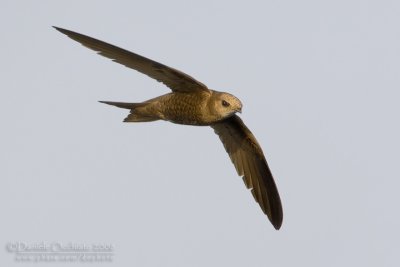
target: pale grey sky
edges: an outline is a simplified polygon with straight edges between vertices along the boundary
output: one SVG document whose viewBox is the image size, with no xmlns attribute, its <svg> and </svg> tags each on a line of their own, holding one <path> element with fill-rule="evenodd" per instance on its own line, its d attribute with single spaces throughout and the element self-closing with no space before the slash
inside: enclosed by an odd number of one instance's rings
<svg viewBox="0 0 400 267">
<path fill-rule="evenodd" d="M 10 242 L 112 244 L 116 247 L 113 262 L 102 265 L 111 266 L 399 266 L 400 237 L 399 192 L 400 36 L 400 1 L 293 1 L 164 1 L 20 1 L 2 0 L 0 11 L 1 50 L 0 109 L 1 130 L 0 171 L 0 247 Z M 244 105 L 242 117 L 262 145 L 280 192 L 284 209 L 284 222 L 280 231 L 274 230 L 236 173 L 218 138 L 210 128 L 181 126 L 163 122 L 132 124 L 121 123 L 127 111 L 99 104 L 98 100 L 141 101 L 168 92 L 168 88 L 141 74 L 99 56 L 51 28 L 52 24 L 74 30 L 117 45 L 181 70 L 217 90 L 230 92 L 240 98 Z M 38 266 L 38 264 L 15 262 L 13 254 L 3 250 L 0 254 L 0 266 Z M 58 266 L 86 266 L 85 263 L 54 263 Z"/>
</svg>

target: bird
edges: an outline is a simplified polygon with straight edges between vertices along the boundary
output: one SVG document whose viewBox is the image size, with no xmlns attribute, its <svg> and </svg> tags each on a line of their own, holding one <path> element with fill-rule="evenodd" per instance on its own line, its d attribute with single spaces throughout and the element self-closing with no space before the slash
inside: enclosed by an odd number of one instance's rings
<svg viewBox="0 0 400 267">
<path fill-rule="evenodd" d="M 242 112 L 242 103 L 238 98 L 231 94 L 210 89 L 204 84 L 190 76 L 178 70 L 137 54 L 97 39 L 69 30 L 53 26 L 57 30 L 86 47 L 111 60 L 148 76 L 167 86 L 172 92 L 138 103 L 103 101 L 99 102 L 131 111 L 123 122 L 146 122 L 162 120 L 178 124 L 200 126 L 210 126 L 219 137 L 237 172 L 242 178 L 246 186 L 251 192 L 255 200 L 276 230 L 280 230 L 283 219 L 283 210 L 277 187 L 261 147 L 255 137 L 237 114 Z"/>
</svg>

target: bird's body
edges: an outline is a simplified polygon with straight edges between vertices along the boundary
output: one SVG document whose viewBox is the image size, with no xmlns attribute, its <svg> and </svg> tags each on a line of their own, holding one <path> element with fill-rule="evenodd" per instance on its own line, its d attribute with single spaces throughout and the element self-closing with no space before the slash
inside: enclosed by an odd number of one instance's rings
<svg viewBox="0 0 400 267">
<path fill-rule="evenodd" d="M 211 126 L 220 138 L 234 165 L 239 175 L 243 177 L 246 187 L 250 189 L 255 199 L 276 229 L 281 227 L 283 216 L 280 198 L 275 183 L 260 146 L 253 135 L 236 113 L 242 111 L 242 104 L 239 99 L 230 94 L 209 89 L 205 85 L 186 74 L 180 71 L 139 55 L 88 36 L 71 31 L 55 27 L 59 31 L 83 45 L 116 62 L 143 73 L 167 85 L 173 92 L 139 103 L 134 103 L 103 101 L 99 102 L 131 110 L 130 114 L 125 118 L 124 122 L 146 122 L 158 120 L 163 120 L 178 124 L 202 126 Z"/>
<path fill-rule="evenodd" d="M 132 110 L 131 114 L 123 121 L 127 122 L 139 122 L 159 120 L 163 120 L 178 124 L 202 126 L 209 126 L 228 117 L 233 115 L 237 111 L 241 111 L 242 104 L 237 98 L 227 93 L 211 90 L 207 92 L 202 91 L 193 93 L 183 92 L 174 92 L 151 99 L 141 103 L 129 103 L 105 101 L 100 102 Z M 233 110 L 231 106 L 227 107 L 222 106 L 222 98 L 227 99 L 224 101 L 231 101 L 235 105 Z"/>
</svg>

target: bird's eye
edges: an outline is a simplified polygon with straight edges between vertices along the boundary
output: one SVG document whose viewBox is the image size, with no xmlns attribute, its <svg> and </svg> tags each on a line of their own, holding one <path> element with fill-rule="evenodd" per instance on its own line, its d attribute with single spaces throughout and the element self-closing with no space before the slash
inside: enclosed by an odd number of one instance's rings
<svg viewBox="0 0 400 267">
<path fill-rule="evenodd" d="M 228 101 L 222 100 L 222 105 L 225 107 L 229 107 L 230 105 L 230 103 L 226 102 Z"/>
</svg>

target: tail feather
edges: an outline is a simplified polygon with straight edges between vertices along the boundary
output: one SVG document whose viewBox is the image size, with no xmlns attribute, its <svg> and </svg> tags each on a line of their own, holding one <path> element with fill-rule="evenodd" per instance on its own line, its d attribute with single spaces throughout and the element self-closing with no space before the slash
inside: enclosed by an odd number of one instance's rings
<svg viewBox="0 0 400 267">
<path fill-rule="evenodd" d="M 138 107 L 146 105 L 146 103 L 130 103 L 122 102 L 104 101 L 100 101 L 98 102 L 114 106 L 121 108 L 128 109 L 134 109 Z"/>
<path fill-rule="evenodd" d="M 141 114 L 137 114 L 136 112 L 131 111 L 131 115 L 130 113 L 124 120 L 124 122 L 146 122 L 155 121 L 159 119 L 151 116 L 146 116 Z"/>
<path fill-rule="evenodd" d="M 159 118 L 150 113 L 149 112 L 145 107 L 149 104 L 148 102 L 136 103 L 117 102 L 107 101 L 100 101 L 98 102 L 126 109 L 130 109 L 130 113 L 124 120 L 124 122 L 146 122 L 158 120 Z"/>
</svg>

